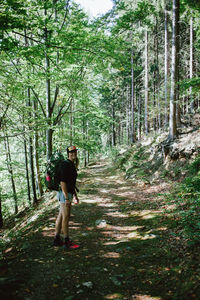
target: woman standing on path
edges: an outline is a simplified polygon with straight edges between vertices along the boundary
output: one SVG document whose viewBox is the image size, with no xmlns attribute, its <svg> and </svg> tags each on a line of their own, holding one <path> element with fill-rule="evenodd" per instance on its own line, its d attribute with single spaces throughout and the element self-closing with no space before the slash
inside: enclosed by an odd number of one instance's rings
<svg viewBox="0 0 200 300">
<path fill-rule="evenodd" d="M 76 172 L 78 158 L 77 157 L 77 148 L 74 146 L 70 146 L 65 150 L 67 150 L 68 158 L 67 160 L 63 161 L 60 167 L 60 185 L 61 187 L 57 195 L 60 205 L 60 210 L 56 222 L 56 231 L 54 240 L 53 245 L 56 246 L 62 246 L 66 249 L 76 249 L 80 246 L 75 244 L 69 239 L 69 221 L 71 210 L 71 205 L 74 196 L 77 204 L 80 202 L 77 195 L 76 188 L 77 170 Z M 63 230 L 64 238 L 64 244 L 60 237 L 61 229 Z"/>
</svg>

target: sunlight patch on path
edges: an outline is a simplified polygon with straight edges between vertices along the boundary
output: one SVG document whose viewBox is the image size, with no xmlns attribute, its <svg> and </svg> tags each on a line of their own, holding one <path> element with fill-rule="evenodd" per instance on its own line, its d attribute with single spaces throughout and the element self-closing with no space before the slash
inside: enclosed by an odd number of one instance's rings
<svg viewBox="0 0 200 300">
<path fill-rule="evenodd" d="M 163 298 L 157 297 L 153 297 L 146 295 L 131 295 L 133 296 L 129 299 L 138 300 L 160 300 Z M 119 294 L 113 293 L 115 294 L 110 294 L 105 296 L 104 298 L 109 300 L 110 299 L 117 299 L 115 300 L 123 299 L 123 296 L 120 294 Z"/>
<path fill-rule="evenodd" d="M 117 204 L 108 202 L 103 201 L 105 202 L 103 202 L 98 204 L 98 206 L 99 206 L 102 207 L 100 206 L 105 207 L 117 207 Z"/>
<path fill-rule="evenodd" d="M 87 196 L 87 199 L 81 200 L 81 203 L 95 204 L 99 202 L 100 200 L 100 199 L 96 197 L 95 199 L 89 199 Z"/>
<path fill-rule="evenodd" d="M 103 255 L 105 258 L 113 258 L 111 259 L 116 258 L 120 258 L 120 254 L 116 252 L 109 252 Z"/>
<path fill-rule="evenodd" d="M 139 217 L 143 219 L 150 219 L 155 218 L 155 217 L 160 215 L 161 213 L 161 211 L 157 210 L 144 210 L 140 211 L 132 211 L 128 214 L 131 216 L 135 217 Z"/>
<path fill-rule="evenodd" d="M 113 226 L 108 224 L 105 229 L 102 233 L 107 239 L 110 239 L 110 241 L 108 241 L 104 242 L 104 246 L 107 246 L 119 244 L 120 242 L 124 242 L 128 241 L 132 239 L 137 239 L 142 240 L 153 239 L 157 237 L 155 234 L 152 234 L 152 230 L 149 231 L 143 234 L 139 233 L 138 231 L 139 229 L 143 229 L 143 226 Z M 112 240 L 115 239 L 115 241 Z"/>
<path fill-rule="evenodd" d="M 126 214 L 124 214 L 118 211 L 111 211 L 107 213 L 104 214 L 111 217 L 123 218 L 127 218 L 129 216 Z"/>
</svg>

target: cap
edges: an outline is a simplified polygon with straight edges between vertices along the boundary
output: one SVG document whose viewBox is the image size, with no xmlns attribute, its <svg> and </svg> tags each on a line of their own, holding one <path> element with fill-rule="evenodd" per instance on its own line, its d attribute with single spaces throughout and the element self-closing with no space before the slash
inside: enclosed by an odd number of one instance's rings
<svg viewBox="0 0 200 300">
<path fill-rule="evenodd" d="M 67 152 L 74 152 L 78 150 L 75 146 L 70 146 L 66 148 Z"/>
</svg>

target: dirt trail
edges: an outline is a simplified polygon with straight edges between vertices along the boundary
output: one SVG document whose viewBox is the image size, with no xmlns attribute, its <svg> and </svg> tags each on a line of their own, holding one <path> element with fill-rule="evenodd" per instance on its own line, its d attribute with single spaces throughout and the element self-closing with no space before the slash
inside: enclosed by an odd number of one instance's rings
<svg viewBox="0 0 200 300">
<path fill-rule="evenodd" d="M 13 245 L 5 251 L 4 268 L 1 272 L 3 279 L 1 299 L 29 299 L 33 300 L 50 299 L 68 300 L 75 299 L 145 299 L 197 299 L 194 289 L 189 289 L 184 283 L 186 271 L 181 253 L 176 251 L 176 244 L 172 243 L 168 248 L 170 238 L 170 221 L 163 214 L 163 198 L 159 195 L 167 190 L 167 184 L 137 187 L 127 182 L 119 175 L 115 175 L 112 170 L 104 161 L 86 169 L 79 179 L 80 193 L 80 205 L 73 206 L 70 224 L 71 238 L 81 246 L 79 250 L 71 251 L 65 251 L 61 248 L 51 247 L 54 234 L 55 219 L 58 210 L 55 198 L 41 204 L 38 210 L 39 214 L 20 231 L 21 238 Z"/>
</svg>

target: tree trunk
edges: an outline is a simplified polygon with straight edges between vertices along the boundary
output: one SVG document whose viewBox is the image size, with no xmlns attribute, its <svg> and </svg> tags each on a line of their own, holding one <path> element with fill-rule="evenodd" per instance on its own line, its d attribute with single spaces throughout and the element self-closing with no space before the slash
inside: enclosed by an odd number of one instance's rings
<svg viewBox="0 0 200 300">
<path fill-rule="evenodd" d="M 141 97 L 139 92 L 138 97 L 138 140 L 141 140 Z"/>
<path fill-rule="evenodd" d="M 129 87 L 127 84 L 127 88 L 126 92 L 127 96 L 126 101 L 126 127 L 127 143 L 128 146 L 129 142 L 129 133 L 130 135 L 129 128 L 129 122 L 130 124 L 129 119 L 129 111 L 130 113 L 129 104 L 130 106 L 129 99 Z"/>
<path fill-rule="evenodd" d="M 27 146 L 25 134 L 24 135 L 24 148 L 25 164 L 26 175 L 27 187 L 27 194 L 29 203 L 31 206 L 31 200 L 30 185 L 29 176 L 28 161 Z M 25 126 L 24 128 L 24 133 L 25 131 Z"/>
<path fill-rule="evenodd" d="M 156 41 L 155 39 L 156 45 L 156 67 L 156 90 L 157 108 L 157 126 L 156 126 L 159 131 L 161 130 L 161 113 L 160 96 L 160 82 L 159 65 L 159 55 L 158 38 L 158 20 L 156 16 Z"/>
<path fill-rule="evenodd" d="M 33 139 L 31 135 L 29 137 L 29 159 L 31 175 L 31 181 L 33 196 L 33 202 L 34 204 L 37 203 L 37 197 L 36 193 L 35 178 L 34 166 L 33 153 Z M 27 103 L 28 107 L 31 107 L 30 92 L 30 88 L 28 88 L 27 91 Z M 30 118 L 32 117 L 30 114 Z"/>
<path fill-rule="evenodd" d="M 10 150 L 9 141 L 8 137 L 5 137 L 5 143 L 6 159 L 8 171 L 10 175 L 11 182 L 13 194 L 14 204 L 15 210 L 15 214 L 19 213 L 18 212 L 18 201 L 17 196 L 15 183 L 14 178 L 12 163 L 11 155 Z"/>
<path fill-rule="evenodd" d="M 88 135 L 88 120 L 85 119 L 85 117 L 84 115 L 83 122 L 83 141 L 86 146 L 86 144 L 89 138 Z M 83 153 L 84 155 L 84 167 L 86 167 L 89 163 L 89 151 L 86 149 L 85 148 Z"/>
<path fill-rule="evenodd" d="M 33 197 L 33 203 L 36 204 L 37 202 L 36 188 L 35 183 L 35 175 L 34 168 L 33 151 L 33 140 L 30 136 L 29 141 L 29 159 L 30 165 L 31 177 L 31 181 Z"/>
<path fill-rule="evenodd" d="M 149 131 L 149 126 L 148 121 L 149 123 L 148 116 L 148 111 L 149 95 L 148 78 L 148 32 L 146 29 L 145 34 L 145 117 L 145 134 L 147 135 Z"/>
<path fill-rule="evenodd" d="M 192 79 L 193 75 L 193 19 L 191 16 L 190 23 L 190 79 Z M 192 87 L 190 87 L 190 109 L 192 114 L 194 111 L 194 102 L 192 92 Z"/>
<path fill-rule="evenodd" d="M 72 146 L 73 142 L 73 126 L 74 128 L 73 123 L 73 103 L 74 103 L 73 99 L 72 99 L 70 107 L 70 143 Z"/>
<path fill-rule="evenodd" d="M 156 34 L 158 33 L 154 33 L 154 63 L 153 80 L 153 110 L 154 108 L 153 117 L 153 128 L 155 133 L 157 129 L 157 119 L 156 114 L 157 116 L 156 109 L 156 102 L 157 96 L 156 96 L 158 92 L 156 89 L 157 79 L 157 70 L 156 63 L 157 65 L 156 56 Z"/>
<path fill-rule="evenodd" d="M 180 25 L 179 27 L 180 21 L 180 0 L 178 0 L 177 3 L 177 15 L 176 20 L 177 18 L 176 25 L 176 57 L 177 55 L 176 62 L 176 66 L 177 64 L 176 70 L 177 74 L 176 79 L 176 126 L 179 127 L 181 126 L 181 111 L 179 97 L 180 92 L 179 88 L 179 84 L 178 84 L 180 76 L 179 66 L 180 58 Z"/>
<path fill-rule="evenodd" d="M 39 149 L 39 142 L 38 131 L 36 127 L 34 134 L 34 143 L 35 161 L 36 179 L 37 187 L 39 194 L 39 196 L 42 196 L 43 192 L 41 180 L 40 173 L 39 155 L 38 153 Z M 37 122 L 38 119 L 38 111 L 37 102 L 35 98 L 33 103 L 34 113 L 34 117 Z"/>
<path fill-rule="evenodd" d="M 114 102 L 112 105 L 112 121 L 113 119 L 112 124 L 112 146 L 116 146 L 116 139 L 115 124 L 115 113 Z"/>
<path fill-rule="evenodd" d="M 27 188 L 27 193 L 28 197 L 29 205 L 31 205 L 31 195 L 30 186 L 29 175 L 28 160 L 27 145 L 25 131 L 25 125 L 24 127 L 23 135 L 24 141 L 24 147 L 25 163 L 26 174 Z M 30 105 L 30 88 L 28 88 L 27 93 L 27 99 L 25 104 L 29 107 Z M 28 47 L 29 43 L 28 44 L 27 32 L 25 28 L 24 32 L 25 38 L 25 46 Z M 31 117 L 31 113 L 29 113 L 30 119 Z M 24 115 L 23 117 L 23 122 L 24 120 Z M 28 79 L 29 81 L 29 76 Z"/>
<path fill-rule="evenodd" d="M 166 0 L 165 9 L 165 81 L 165 109 L 164 126 L 166 131 L 167 129 L 169 124 L 168 107 L 168 95 L 169 97 L 168 88 L 168 83 L 169 65 L 168 47 L 168 6 L 167 4 L 168 0 Z"/>
<path fill-rule="evenodd" d="M 133 49 L 131 49 L 131 143 L 134 143 L 136 139 L 135 138 L 135 110 L 134 105 L 135 107 L 134 92 L 134 73 L 133 62 L 133 58 L 134 52 L 133 54 Z"/>
<path fill-rule="evenodd" d="M 0 230 L 3 226 L 3 220 L 2 207 L 2 201 L 1 192 L 1 188 L 0 190 Z"/>
<path fill-rule="evenodd" d="M 34 139 L 35 143 L 34 147 L 35 145 L 35 158 L 36 174 L 36 178 L 37 186 L 39 194 L 39 196 L 42 196 L 43 192 L 42 184 L 41 182 L 40 171 L 39 156 L 38 152 L 39 146 L 38 136 L 38 132 L 36 130 L 35 134 L 35 138 Z"/>
<path fill-rule="evenodd" d="M 49 55 L 48 51 L 49 47 L 49 33 L 47 29 L 46 24 L 44 29 L 45 43 L 45 48 L 46 46 L 45 53 L 45 62 L 46 82 L 46 115 L 47 123 L 48 127 L 46 131 L 46 149 L 47 159 L 49 159 L 52 154 L 52 141 L 53 131 L 51 128 L 51 118 L 52 114 L 51 107 L 51 91 L 50 72 L 50 60 L 48 55 Z M 46 17 L 47 15 L 47 9 L 45 7 L 44 13 Z"/>
<path fill-rule="evenodd" d="M 178 14 L 179 0 L 173 0 L 173 7 L 172 28 L 172 51 L 171 72 L 171 84 L 170 105 L 170 116 L 169 131 L 169 135 L 170 139 L 173 139 L 177 137 L 177 133 L 176 114 L 176 106 L 177 86 L 177 25 L 178 27 L 177 20 Z"/>
<path fill-rule="evenodd" d="M 47 75 L 46 82 L 46 113 L 47 123 L 49 128 L 47 128 L 46 133 L 46 145 L 47 149 L 46 151 L 47 155 L 47 159 L 49 159 L 52 154 L 52 140 L 53 130 L 49 127 L 51 127 L 51 109 L 50 105 L 51 103 L 50 86 L 49 70 L 50 66 L 50 61 L 48 57 L 48 56 L 47 52 L 45 55 L 46 67 L 46 77 Z"/>
</svg>

